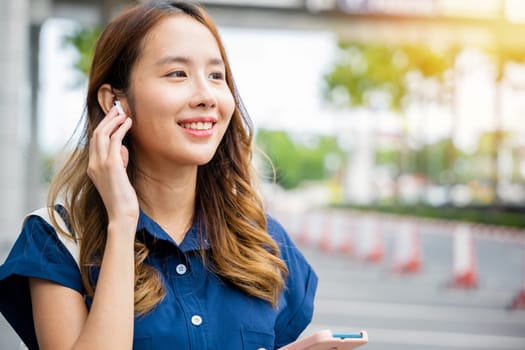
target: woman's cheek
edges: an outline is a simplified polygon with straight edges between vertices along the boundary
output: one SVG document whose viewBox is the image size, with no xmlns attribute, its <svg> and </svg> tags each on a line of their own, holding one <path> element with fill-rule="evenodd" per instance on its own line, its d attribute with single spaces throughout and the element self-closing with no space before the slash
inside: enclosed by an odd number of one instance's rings
<svg viewBox="0 0 525 350">
<path fill-rule="evenodd" d="M 222 109 L 222 113 L 225 118 L 230 118 L 232 115 L 234 111 L 235 107 L 235 102 L 233 96 L 229 90 L 222 93 L 221 102 Z"/>
</svg>

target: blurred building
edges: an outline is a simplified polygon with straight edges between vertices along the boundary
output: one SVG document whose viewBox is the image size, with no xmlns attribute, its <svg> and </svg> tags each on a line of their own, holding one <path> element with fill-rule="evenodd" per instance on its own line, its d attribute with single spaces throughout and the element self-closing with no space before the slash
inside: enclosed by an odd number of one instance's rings
<svg viewBox="0 0 525 350">
<path fill-rule="evenodd" d="M 520 0 L 298 0 L 202 0 L 203 4 L 207 7 L 219 25 L 258 28 L 278 28 L 333 31 L 347 38 L 364 42 L 373 40 L 415 42 L 440 46 L 456 44 L 460 45 L 495 46 L 503 48 L 524 46 L 525 2 Z M 0 185 L 0 243 L 11 240 L 17 233 L 23 213 L 42 205 L 40 166 L 38 146 L 38 72 L 39 35 L 42 24 L 48 17 L 66 17 L 86 24 L 105 23 L 118 10 L 132 1 L 123 0 L 5 0 L 0 2 L 0 75 L 4 78 L 0 91 Z M 369 197 L 369 191 L 363 187 L 363 179 L 369 176 L 370 157 L 367 142 L 363 140 L 361 179 L 351 180 L 364 198 Z"/>
<path fill-rule="evenodd" d="M 28 181 L 26 169 L 30 164 L 28 160 L 30 96 L 31 87 L 29 67 L 30 61 L 29 39 L 30 33 L 30 1 L 26 0 L 17 1 L 0 1 L 0 8 L 0 70 L 2 81 L 0 88 L 0 210 L 0 246 L 3 239 L 10 239 L 15 235 L 20 226 L 21 215 L 26 207 L 26 197 Z"/>
</svg>

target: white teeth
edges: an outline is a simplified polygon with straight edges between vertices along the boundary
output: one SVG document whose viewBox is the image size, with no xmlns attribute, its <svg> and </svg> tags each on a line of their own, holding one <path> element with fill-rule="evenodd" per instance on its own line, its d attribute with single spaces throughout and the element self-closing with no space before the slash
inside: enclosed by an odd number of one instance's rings
<svg viewBox="0 0 525 350">
<path fill-rule="evenodd" d="M 210 122 L 193 122 L 191 123 L 184 123 L 182 126 L 187 129 L 200 130 L 207 130 L 212 128 L 212 123 Z"/>
</svg>

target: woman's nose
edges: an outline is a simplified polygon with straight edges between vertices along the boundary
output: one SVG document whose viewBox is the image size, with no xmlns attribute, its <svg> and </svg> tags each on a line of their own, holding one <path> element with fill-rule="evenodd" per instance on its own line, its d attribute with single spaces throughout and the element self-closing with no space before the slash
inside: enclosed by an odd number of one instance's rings
<svg viewBox="0 0 525 350">
<path fill-rule="evenodd" d="M 196 79 L 193 83 L 193 95 L 191 99 L 191 104 L 193 107 L 208 108 L 215 108 L 217 104 L 217 99 L 213 88 L 210 83 L 207 79 L 202 78 L 200 79 Z"/>
</svg>

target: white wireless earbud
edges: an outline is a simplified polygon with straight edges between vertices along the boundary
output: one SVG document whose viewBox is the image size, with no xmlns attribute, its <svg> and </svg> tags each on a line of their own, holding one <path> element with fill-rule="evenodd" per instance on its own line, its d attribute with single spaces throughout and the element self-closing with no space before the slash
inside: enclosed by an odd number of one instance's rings
<svg viewBox="0 0 525 350">
<path fill-rule="evenodd" d="M 115 100 L 114 103 L 114 105 L 117 109 L 119 114 L 124 114 L 124 111 L 119 100 Z"/>
</svg>

